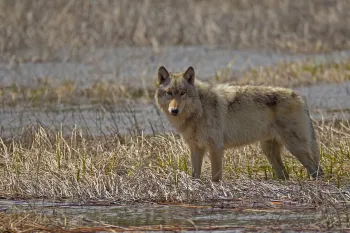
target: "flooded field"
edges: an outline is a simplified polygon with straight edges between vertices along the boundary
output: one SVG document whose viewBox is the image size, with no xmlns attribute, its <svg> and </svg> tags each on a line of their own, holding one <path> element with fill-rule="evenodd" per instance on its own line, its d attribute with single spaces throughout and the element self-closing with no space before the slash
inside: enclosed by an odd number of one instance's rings
<svg viewBox="0 0 350 233">
<path fill-rule="evenodd" d="M 74 81 L 75 85 L 84 86 L 90 86 L 98 80 L 113 80 L 122 85 L 143 88 L 153 88 L 155 72 L 160 63 L 179 71 L 189 64 L 193 65 L 198 71 L 198 77 L 204 80 L 210 79 L 218 72 L 224 72 L 227 64 L 230 64 L 229 68 L 239 79 L 239 73 L 248 68 L 267 66 L 289 61 L 302 61 L 306 59 L 312 59 L 315 64 L 340 61 L 350 58 L 350 51 L 336 52 L 325 55 L 298 55 L 276 54 L 265 52 L 229 50 L 225 48 L 200 46 L 184 47 L 165 47 L 159 51 L 155 51 L 151 48 L 126 48 L 102 49 L 94 51 L 78 51 L 69 62 L 27 62 L 19 64 L 0 64 L 0 81 L 3 86 L 20 85 L 29 87 L 36 84 L 35 79 L 48 77 L 58 83 L 70 81 Z M 66 129 L 70 130 L 74 127 L 82 128 L 87 135 L 109 135 L 118 133 L 123 134 L 138 131 L 147 134 L 167 132 L 172 129 L 157 110 L 153 103 L 133 103 L 132 101 L 128 104 L 87 104 L 76 106 L 64 104 L 45 104 L 45 98 L 42 105 L 36 107 L 20 104 L 15 107 L 3 106 L 0 111 L 1 136 L 8 137 L 20 133 L 23 127 L 32 124 L 40 123 L 44 126 L 53 129 Z M 294 88 L 306 96 L 313 117 L 318 120 L 349 119 L 350 99 L 350 83 L 343 84 L 324 84 L 307 87 Z M 61 49 L 55 56 L 58 61 L 63 61 L 68 53 Z M 23 57 L 33 57 L 37 51 L 23 52 Z"/>
<path fill-rule="evenodd" d="M 40 50 L 33 50 L 23 51 L 18 55 L 21 59 L 20 62 L 15 59 L 9 63 L 0 63 L 0 82 L 4 85 L 10 85 L 14 83 L 29 85 L 38 78 L 48 77 L 58 81 L 72 80 L 76 81 L 78 85 L 91 85 L 94 81 L 103 80 L 116 80 L 121 84 L 127 84 L 133 86 L 154 86 L 154 79 L 157 69 L 160 65 L 164 65 L 175 71 L 181 71 L 190 64 L 196 69 L 198 77 L 205 80 L 215 76 L 216 72 L 225 70 L 230 63 L 229 68 L 234 72 L 239 72 L 245 69 L 273 65 L 283 62 L 302 61 L 308 59 L 312 59 L 316 64 L 341 61 L 350 58 L 350 50 L 338 51 L 325 54 L 304 55 L 300 54 L 287 54 L 256 50 L 236 50 L 223 46 L 169 46 L 156 49 L 149 47 L 129 47 L 87 50 L 76 50 L 60 49 L 50 55 L 56 59 L 49 61 L 32 59 L 34 58 L 40 58 L 42 53 Z"/>
<path fill-rule="evenodd" d="M 314 204 L 313 195 L 318 195 L 318 186 L 309 188 L 299 200 L 299 190 L 291 188 L 284 196 L 278 192 L 270 196 L 265 194 L 262 202 L 259 198 L 259 185 L 234 186 L 235 176 L 254 176 L 269 179 L 271 172 L 262 160 L 253 157 L 258 154 L 254 148 L 251 157 L 241 150 L 230 159 L 231 167 L 239 166 L 228 175 L 228 181 L 222 185 L 231 196 L 245 196 L 251 189 L 250 205 L 243 205 L 239 199 L 225 198 L 229 205 L 211 204 L 208 198 L 212 193 L 204 191 L 213 184 L 200 185 L 188 180 L 187 151 L 173 138 L 142 139 L 140 145 L 137 138 L 126 145 L 120 142 L 108 141 L 108 136 L 123 135 L 141 136 L 172 132 L 173 128 L 155 106 L 152 97 L 146 100 L 126 99 L 117 103 L 99 102 L 79 104 L 79 95 L 75 104 L 51 102 L 44 98 L 32 105 L 24 101 L 12 105 L 3 103 L 0 109 L 0 134 L 3 139 L 14 138 L 40 126 L 51 132 L 71 132 L 76 129 L 82 129 L 82 136 L 107 136 L 106 141 L 96 145 L 92 142 L 82 144 L 69 142 L 57 136 L 52 142 L 38 133 L 34 141 L 40 149 L 19 147 L 15 155 L 8 153 L 10 146 L 4 144 L 0 149 L 3 153 L 0 163 L 1 171 L 6 180 L 0 182 L 5 191 L 0 193 L 0 213 L 12 214 L 33 212 L 38 216 L 50 216 L 76 225 L 89 227 L 81 231 L 127 230 L 149 231 L 172 230 L 231 232 L 261 232 L 265 231 L 288 232 L 314 232 L 320 230 L 319 226 L 330 226 L 347 221 L 347 207 L 335 207 L 326 213 Z M 124 85 L 148 89 L 154 87 L 155 71 L 160 64 L 165 65 L 179 71 L 190 64 L 196 67 L 200 79 L 211 80 L 217 73 L 230 71 L 237 80 L 245 69 L 263 67 L 290 61 L 305 61 L 311 58 L 315 65 L 350 59 L 350 51 L 336 52 L 326 55 L 290 55 L 251 51 L 237 51 L 219 47 L 192 46 L 188 47 L 169 47 L 155 51 L 150 48 L 128 48 L 102 49 L 94 51 L 78 51 L 65 62 L 65 50 L 57 51 L 56 61 L 28 61 L 21 63 L 0 64 L 0 81 L 2 86 L 15 89 L 19 86 L 30 87 L 37 84 L 37 79 L 48 77 L 58 83 L 74 81 L 75 85 L 90 86 L 100 80 L 109 80 Z M 350 81 L 340 83 L 319 83 L 292 88 L 305 96 L 313 118 L 318 121 L 350 120 Z M 168 198 L 169 193 L 182 200 L 187 184 L 180 182 L 188 182 L 192 185 L 191 195 L 196 196 L 196 191 L 202 195 L 203 205 L 190 205 L 155 202 L 113 202 L 108 205 L 69 203 L 43 201 L 63 197 L 94 199 L 123 197 L 128 199 L 137 196 L 149 195 L 155 198 Z M 327 170 L 337 175 L 337 186 L 332 186 L 336 204 L 341 200 L 348 204 L 349 192 L 346 181 L 339 177 L 347 173 L 347 162 L 339 167 L 333 164 L 333 153 L 338 153 L 336 149 L 325 152 L 331 162 Z M 44 197 L 42 201 L 9 200 L 6 191 L 31 197 Z M 347 142 L 326 135 L 342 145 L 339 161 L 348 161 Z M 305 177 L 291 160 L 288 165 L 296 178 Z M 286 197 L 294 192 L 293 197 L 288 196 L 289 200 L 298 200 L 298 204 L 285 204 L 275 197 Z M 22 54 L 24 58 L 36 56 L 33 51 L 27 51 Z M 164 147 L 175 151 L 168 154 L 163 151 Z M 329 189 L 325 188 L 320 196 L 325 195 Z M 150 149 L 145 151 L 143 141 Z M 216 196 L 225 196 L 216 190 Z M 119 189 L 125 183 L 130 186 Z M 259 199 L 255 204 L 252 197 Z M 246 164 L 254 164 L 252 169 Z M 305 198 L 308 204 L 302 205 Z M 321 197 L 323 203 L 328 199 Z"/>
</svg>

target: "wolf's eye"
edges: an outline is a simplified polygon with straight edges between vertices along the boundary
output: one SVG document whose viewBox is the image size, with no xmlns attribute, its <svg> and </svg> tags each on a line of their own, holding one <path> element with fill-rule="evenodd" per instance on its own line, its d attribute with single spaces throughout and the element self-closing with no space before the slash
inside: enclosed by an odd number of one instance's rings
<svg viewBox="0 0 350 233">
<path fill-rule="evenodd" d="M 172 92 L 170 90 L 169 92 L 168 90 L 167 95 L 172 96 Z"/>
<path fill-rule="evenodd" d="M 187 93 L 185 92 L 182 92 L 180 93 L 182 97 L 184 95 Z"/>
</svg>

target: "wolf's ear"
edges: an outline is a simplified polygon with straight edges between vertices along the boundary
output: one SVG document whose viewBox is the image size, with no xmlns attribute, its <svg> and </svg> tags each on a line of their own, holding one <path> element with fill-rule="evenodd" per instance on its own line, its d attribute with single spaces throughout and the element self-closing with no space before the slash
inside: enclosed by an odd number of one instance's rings
<svg viewBox="0 0 350 233">
<path fill-rule="evenodd" d="M 158 70 L 158 77 L 159 85 L 164 83 L 169 77 L 169 73 L 168 72 L 164 66 L 161 66 Z"/>
<path fill-rule="evenodd" d="M 191 65 L 185 72 L 183 76 L 188 82 L 188 83 L 192 85 L 194 84 L 195 76 L 195 72 L 193 67 Z"/>
</svg>

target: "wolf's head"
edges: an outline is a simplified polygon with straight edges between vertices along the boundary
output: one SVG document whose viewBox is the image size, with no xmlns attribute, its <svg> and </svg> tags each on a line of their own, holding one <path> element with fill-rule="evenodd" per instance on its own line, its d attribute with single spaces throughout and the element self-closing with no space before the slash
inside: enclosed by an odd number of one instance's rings
<svg viewBox="0 0 350 233">
<path fill-rule="evenodd" d="M 159 85 L 155 97 L 158 105 L 165 111 L 174 116 L 177 116 L 190 111 L 185 111 L 185 110 L 194 106 L 194 100 L 196 96 L 196 89 L 194 85 L 195 77 L 195 72 L 193 67 L 189 67 L 184 73 L 169 73 L 163 65 L 158 70 L 158 83 Z"/>
</svg>

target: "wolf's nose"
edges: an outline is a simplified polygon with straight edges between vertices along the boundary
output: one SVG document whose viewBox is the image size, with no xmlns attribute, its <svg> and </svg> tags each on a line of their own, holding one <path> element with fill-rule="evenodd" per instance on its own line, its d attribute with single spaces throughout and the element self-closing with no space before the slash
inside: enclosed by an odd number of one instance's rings
<svg viewBox="0 0 350 233">
<path fill-rule="evenodd" d="M 171 109 L 172 116 L 173 115 L 177 115 L 179 113 L 179 109 L 175 108 Z"/>
</svg>

